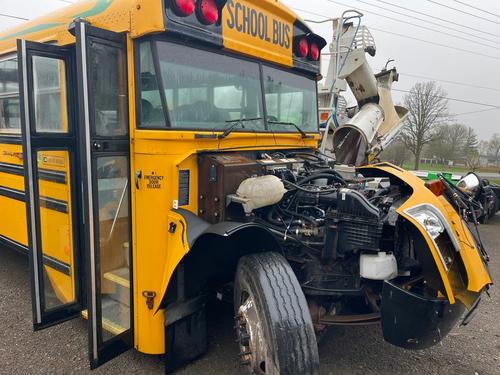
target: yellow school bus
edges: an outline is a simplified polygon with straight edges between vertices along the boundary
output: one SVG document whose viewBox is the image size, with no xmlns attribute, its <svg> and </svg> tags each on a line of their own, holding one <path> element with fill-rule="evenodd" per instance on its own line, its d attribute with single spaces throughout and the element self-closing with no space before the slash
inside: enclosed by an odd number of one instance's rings
<svg viewBox="0 0 500 375">
<path fill-rule="evenodd" d="M 482 293 L 491 284 L 481 243 L 464 221 L 459 193 L 428 187 L 417 178 L 389 163 L 358 168 L 356 178 L 343 175 L 328 157 L 318 152 L 319 139 L 316 83 L 320 78 L 320 53 L 327 43 L 278 0 L 93 0 L 80 2 L 0 33 L 0 244 L 30 255 L 34 329 L 39 330 L 82 315 L 89 321 L 89 360 L 93 369 L 130 348 L 149 354 L 164 354 L 168 371 L 203 354 L 207 350 L 206 307 L 214 296 L 234 302 L 236 335 L 242 363 L 254 374 L 319 374 L 316 338 L 332 325 L 382 324 L 385 340 L 411 350 L 433 345 L 448 333 L 465 311 L 474 312 Z"/>
</svg>

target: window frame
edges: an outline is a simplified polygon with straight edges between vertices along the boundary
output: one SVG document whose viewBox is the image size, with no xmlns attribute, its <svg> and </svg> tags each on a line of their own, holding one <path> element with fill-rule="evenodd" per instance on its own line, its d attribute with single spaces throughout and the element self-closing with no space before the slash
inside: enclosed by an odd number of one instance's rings
<svg viewBox="0 0 500 375">
<path fill-rule="evenodd" d="M 2 130 L 5 128 L 0 128 L 0 143 L 12 143 L 17 144 L 22 142 L 22 136 L 21 123 L 19 128 L 15 128 L 16 132 L 6 132 Z M 18 88 L 17 92 L 13 92 L 1 93 L 0 96 L 1 99 L 19 99 L 19 112 L 21 117 L 21 115 L 20 91 L 19 82 L 19 76 L 17 76 L 17 82 Z M 0 63 L 10 60 L 17 60 L 17 52 L 14 51 L 0 56 Z M 18 68 L 19 70 L 19 65 L 17 61 Z M 20 122 L 21 118 L 19 116 Z"/>
<path fill-rule="evenodd" d="M 262 63 L 261 66 L 262 93 L 265 107 L 266 105 L 265 119 L 266 117 L 266 125 L 267 123 L 269 114 L 267 110 L 267 106 L 265 86 L 264 75 L 264 67 L 272 68 L 289 74 L 293 74 L 296 72 L 271 65 L 273 64 Z M 315 120 L 318 128 L 314 131 L 301 128 L 305 133 L 319 133 L 320 125 L 319 120 L 319 96 L 318 85 L 315 81 L 315 113 Z M 294 133 L 297 131 L 292 128 L 292 131 L 287 131 L 279 132 L 271 130 L 268 130 L 268 132 L 278 133 Z M 277 104 L 278 111 L 280 109 L 281 99 L 278 94 L 279 100 Z M 301 74 L 294 74 L 303 77 L 310 79 L 310 76 L 305 75 Z"/>
<path fill-rule="evenodd" d="M 313 76 L 300 71 L 295 70 L 278 65 L 235 53 L 225 50 L 215 48 L 199 42 L 191 41 L 182 41 L 171 36 L 163 34 L 154 36 L 148 36 L 134 40 L 134 70 L 135 86 L 136 130 L 172 131 L 195 132 L 222 132 L 224 129 L 190 128 L 175 128 L 171 126 L 164 87 L 164 83 L 161 74 L 160 66 L 156 42 L 160 41 L 177 44 L 177 45 L 213 53 L 238 59 L 258 64 L 260 77 L 262 102 L 262 106 L 265 130 L 233 129 L 234 133 L 280 134 L 294 134 L 298 132 L 295 129 L 269 130 L 267 107 L 265 97 L 263 70 L 264 66 L 290 73 L 307 78 L 314 82 L 316 103 L 316 119 L 317 129 L 313 131 L 307 129 L 305 133 L 314 134 L 319 134 L 320 130 L 319 119 L 318 94 L 318 86 Z M 166 126 L 162 127 L 142 126 L 141 100 L 142 96 L 142 88 L 140 58 L 140 47 L 142 43 L 150 43 L 154 66 L 157 73 L 158 88 L 160 92 Z"/>
</svg>

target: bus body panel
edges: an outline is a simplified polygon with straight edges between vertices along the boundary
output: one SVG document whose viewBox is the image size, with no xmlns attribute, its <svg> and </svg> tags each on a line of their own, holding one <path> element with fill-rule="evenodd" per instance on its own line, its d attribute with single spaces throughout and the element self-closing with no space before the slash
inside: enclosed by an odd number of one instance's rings
<svg viewBox="0 0 500 375">
<path fill-rule="evenodd" d="M 84 18 L 93 26 L 116 32 L 127 32 L 128 55 L 130 134 L 132 197 L 131 212 L 133 227 L 133 264 L 135 349 L 145 353 L 160 354 L 165 352 L 164 315 L 159 306 L 177 266 L 189 250 L 185 233 L 179 230 L 172 234 L 167 231 L 171 222 L 179 228 L 188 226 L 181 216 L 171 211 L 178 199 L 178 175 L 180 170 L 190 170 L 190 191 L 189 204 L 182 207 L 194 213 L 198 211 L 198 176 L 197 153 L 204 150 L 254 150 L 302 148 L 316 148 L 320 135 L 304 140 L 297 132 L 271 133 L 238 132 L 223 140 L 204 138 L 198 135 L 211 135 L 210 131 L 180 130 L 158 131 L 136 129 L 134 53 L 133 39 L 146 35 L 165 31 L 165 14 L 162 0 L 137 1 L 133 0 L 94 0 L 79 2 L 0 33 L 0 59 L 16 51 L 16 39 L 59 44 L 72 48 L 76 38 L 68 31 L 73 20 L 79 17 Z M 294 13 L 277 1 L 235 0 L 229 2 L 231 6 L 256 10 L 267 20 L 267 33 L 252 35 L 229 27 L 231 16 L 229 8 L 223 10 L 223 48 L 260 60 L 265 60 L 288 68 L 293 66 L 293 38 L 294 25 L 298 20 Z M 41 177 L 39 184 L 41 195 L 60 204 L 41 206 L 41 217 L 56 225 L 41 226 L 43 247 L 47 249 L 46 253 L 48 261 L 44 267 L 56 296 L 64 303 L 74 299 L 73 261 L 71 251 L 73 240 L 69 231 L 71 212 L 69 179 L 66 183 Z M 0 211 L 10 213 L 0 217 L 0 235 L 27 248 L 26 206 L 24 202 L 0 194 Z M 22 148 L 20 144 L 20 133 L 0 129 L 0 163 L 22 166 Z M 63 156 L 51 150 L 50 155 L 38 154 L 39 168 L 46 172 L 45 177 L 56 174 L 69 176 L 69 163 L 57 163 Z M 24 194 L 24 175 L 0 172 L 0 187 L 15 189 Z M 147 307 L 142 291 L 152 291 L 156 293 L 153 310 Z M 149 188 L 153 174 L 163 177 L 159 185 Z M 143 178 L 139 180 L 139 190 L 133 183 L 136 171 L 142 171 Z M 58 261 L 68 273 L 50 263 L 50 259 Z M 66 202 L 67 211 L 54 209 L 63 207 Z M 112 260 L 102 259 L 103 264 Z"/>
</svg>

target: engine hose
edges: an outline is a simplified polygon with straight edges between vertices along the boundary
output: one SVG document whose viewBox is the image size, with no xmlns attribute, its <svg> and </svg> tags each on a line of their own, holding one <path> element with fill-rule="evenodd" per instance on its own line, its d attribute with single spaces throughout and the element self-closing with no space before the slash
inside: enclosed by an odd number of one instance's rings
<svg viewBox="0 0 500 375">
<path fill-rule="evenodd" d="M 280 208 L 277 209 L 286 215 L 294 217 L 295 216 L 303 219 L 310 222 L 315 225 L 317 225 L 317 224 L 316 220 L 312 217 L 311 217 L 298 213 L 286 209 Z"/>
<path fill-rule="evenodd" d="M 266 218 L 271 224 L 279 226 L 283 226 L 285 227 L 289 225 L 292 227 L 295 226 L 299 226 L 303 223 L 299 220 L 293 220 L 291 224 L 284 221 L 281 221 L 273 217 L 273 215 L 274 211 L 269 211 L 266 217 Z"/>
<path fill-rule="evenodd" d="M 327 174 L 333 176 L 336 181 L 344 185 L 347 185 L 347 183 L 343 178 L 337 171 L 330 169 L 319 169 L 321 170 L 315 171 L 313 175 L 308 177 L 318 176 L 320 174 Z M 300 184 L 302 181 L 299 182 L 299 183 Z"/>
<path fill-rule="evenodd" d="M 341 183 L 345 183 L 345 181 L 341 179 L 338 178 L 335 174 L 327 173 L 321 173 L 317 174 L 314 174 L 310 176 L 306 177 L 298 182 L 297 185 L 301 186 L 309 182 L 319 179 L 323 179 L 334 180 Z"/>
<path fill-rule="evenodd" d="M 287 157 L 298 156 L 300 155 L 314 158 L 315 159 L 320 162 L 324 162 L 324 160 L 320 157 L 317 155 L 313 153 L 303 152 L 290 152 L 286 154 Z"/>
<path fill-rule="evenodd" d="M 329 168 L 325 168 L 315 171 L 318 173 L 329 173 L 335 175 L 340 178 L 343 179 L 342 175 L 337 171 L 333 169 Z"/>
<path fill-rule="evenodd" d="M 285 233 L 282 228 L 277 227 L 263 220 L 257 220 L 262 222 L 262 224 L 267 225 L 271 231 L 275 232 L 281 236 L 288 238 L 286 239 L 291 239 L 308 249 L 312 250 L 317 253 L 317 252 L 321 250 L 315 248 L 311 246 L 324 246 L 324 244 L 319 242 L 311 243 L 313 242 L 306 242 L 298 238 L 294 235 L 291 233 Z"/>
<path fill-rule="evenodd" d="M 339 189 L 329 189 L 314 191 L 309 190 L 311 189 L 306 189 L 301 186 L 297 185 L 286 180 L 282 180 L 284 179 L 280 180 L 285 184 L 292 186 L 295 190 L 300 190 L 309 193 L 316 194 L 314 193 L 321 194 L 328 194 L 339 191 L 337 190 Z"/>
</svg>

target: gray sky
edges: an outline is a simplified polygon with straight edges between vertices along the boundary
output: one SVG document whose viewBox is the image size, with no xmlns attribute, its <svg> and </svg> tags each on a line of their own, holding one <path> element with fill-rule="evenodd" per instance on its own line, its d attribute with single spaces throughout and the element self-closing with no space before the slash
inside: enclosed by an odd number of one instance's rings
<svg viewBox="0 0 500 375">
<path fill-rule="evenodd" d="M 447 81 L 452 81 L 485 88 L 473 87 L 446 82 L 438 82 L 445 90 L 451 98 L 487 104 L 500 107 L 500 0 L 348 0 L 281 0 L 304 18 L 321 20 L 326 18 L 304 12 L 305 11 L 333 18 L 338 17 L 345 9 L 354 8 L 364 11 L 363 24 L 369 27 L 377 45 L 377 56 L 368 59 L 375 72 L 384 66 L 388 58 L 396 59 L 395 64 L 401 74 L 399 83 L 395 84 L 394 89 L 409 90 L 414 83 L 428 79 L 414 76 L 427 77 Z M 1 13 L 26 18 L 32 18 L 64 6 L 76 0 L 1 0 Z M 455 121 L 463 123 L 476 129 L 481 139 L 488 140 L 493 133 L 500 133 L 500 108 L 488 111 L 457 116 Z M 486 106 L 450 101 L 450 112 L 456 114 L 485 110 L 491 108 Z M 317 25 L 311 24 L 312 29 L 330 42 L 332 33 L 330 24 Z M 24 21 L 0 16 L 0 31 Z M 415 24 L 475 41 L 468 41 L 408 24 Z M 438 5 L 437 3 L 464 11 L 492 21 L 491 22 Z M 460 1 L 492 13 L 488 14 L 463 5 Z M 404 93 L 394 92 L 395 102 L 402 101 Z M 389 5 L 394 4 L 428 15 L 417 14 L 413 12 Z M 395 34 L 409 36 L 423 41 L 409 39 Z M 406 17 L 388 10 L 411 15 Z M 415 18 L 428 21 L 436 24 L 430 24 Z M 426 42 L 440 44 L 444 46 L 432 45 Z M 467 50 L 474 53 L 460 51 L 455 49 Z M 456 24 L 436 19 L 440 18 Z M 397 20 L 385 18 L 391 17 Z"/>
</svg>

